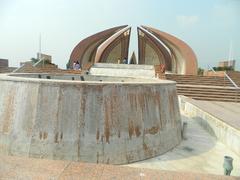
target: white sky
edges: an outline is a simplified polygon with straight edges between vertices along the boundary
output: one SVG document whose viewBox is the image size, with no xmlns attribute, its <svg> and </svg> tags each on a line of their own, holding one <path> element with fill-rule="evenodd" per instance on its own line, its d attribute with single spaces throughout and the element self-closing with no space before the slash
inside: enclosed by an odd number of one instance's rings
<svg viewBox="0 0 240 180">
<path fill-rule="evenodd" d="M 217 61 L 229 58 L 229 52 L 230 42 L 232 42 L 232 57 L 237 60 L 238 71 L 240 68 L 240 0 L 204 0 L 200 1 L 182 0 L 183 1 L 171 0 L 166 1 L 160 0 L 122 0 L 120 1 L 112 0 L 17 0 L 0 0 L 0 58 L 9 58 L 11 66 L 19 66 L 19 62 L 35 57 L 38 50 L 38 46 L 39 34 L 42 33 L 42 52 L 52 55 L 54 63 L 58 64 L 61 68 L 65 68 L 65 65 L 69 59 L 71 52 L 77 43 L 88 36 L 111 27 L 126 24 L 133 26 L 136 31 L 136 26 L 143 25 L 151 26 L 174 35 L 183 40 L 191 46 L 197 55 L 198 61 L 200 67 L 217 66 Z"/>
</svg>

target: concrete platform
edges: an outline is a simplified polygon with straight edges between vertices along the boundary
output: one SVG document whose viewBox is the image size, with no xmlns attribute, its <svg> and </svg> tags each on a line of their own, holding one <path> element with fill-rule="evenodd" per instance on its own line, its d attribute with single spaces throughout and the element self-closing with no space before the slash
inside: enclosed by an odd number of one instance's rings
<svg viewBox="0 0 240 180">
<path fill-rule="evenodd" d="M 214 116 L 220 120 L 237 129 L 240 130 L 240 103 L 229 102 L 211 101 L 207 101 L 193 100 L 189 98 L 188 99 L 187 101 L 195 105 L 203 110 L 208 113 Z"/>
<path fill-rule="evenodd" d="M 189 98 L 183 96 L 179 96 L 180 107 L 182 111 L 185 111 L 188 115 L 188 116 L 192 118 L 197 122 L 213 136 L 215 137 L 233 151 L 240 156 L 240 107 L 240 103 L 222 102 L 218 102 L 200 101 Z"/>
<path fill-rule="evenodd" d="M 171 151 L 166 153 L 163 155 L 147 160 L 128 165 L 126 165 L 131 167 L 146 168 L 162 170 L 168 170 L 180 172 L 190 172 L 210 174 L 214 174 L 223 175 L 223 158 L 226 154 L 234 158 L 233 164 L 234 168 L 231 175 L 240 176 L 240 157 L 229 148 L 220 141 L 211 135 L 199 125 L 197 121 L 188 117 L 182 111 L 182 120 L 188 123 L 187 134 L 188 139 L 181 142 L 182 143 Z"/>
<path fill-rule="evenodd" d="M 129 77 L 148 78 L 155 78 L 155 70 L 153 65 L 142 65 L 124 64 L 111 64 L 101 63 L 97 63 L 93 65 L 90 70 L 90 74 L 95 75 L 113 76 L 120 77 Z"/>
</svg>

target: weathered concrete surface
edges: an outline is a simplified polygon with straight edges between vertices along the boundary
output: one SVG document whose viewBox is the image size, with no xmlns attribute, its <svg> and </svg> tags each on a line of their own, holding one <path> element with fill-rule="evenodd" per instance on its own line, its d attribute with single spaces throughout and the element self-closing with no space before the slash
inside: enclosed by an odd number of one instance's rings
<svg viewBox="0 0 240 180">
<path fill-rule="evenodd" d="M 14 74 L 9 74 L 9 76 L 18 77 L 32 78 L 43 79 L 63 80 L 78 81 L 87 81 L 104 82 L 119 83 L 117 82 L 140 83 L 140 84 L 144 82 L 154 83 L 154 82 L 158 83 L 162 80 L 156 79 L 137 78 L 129 77 L 121 77 L 103 76 L 99 76 L 83 74 L 82 75 L 76 74 L 71 74 L 53 73 L 55 74 L 47 73 L 12 73 Z M 164 83 L 172 83 L 172 81 L 165 80 Z"/>
<path fill-rule="evenodd" d="M 240 179 L 240 156 L 234 152 L 227 146 L 213 136 L 200 125 L 196 120 L 189 117 L 185 112 L 181 112 L 183 122 L 187 122 L 187 129 L 186 133 L 187 139 L 182 141 L 179 145 L 172 150 L 162 155 L 149 159 L 131 164 L 125 165 L 128 166 L 142 168 L 146 168 L 153 169 L 174 171 L 181 172 L 186 172 L 199 173 L 210 174 L 223 175 L 223 166 L 224 156 L 230 156 L 234 159 L 233 162 L 233 170 L 231 174 L 233 176 L 238 176 L 238 179 Z"/>
<path fill-rule="evenodd" d="M 210 175 L 188 172 L 179 172 L 159 170 L 154 170 L 139 168 L 132 168 L 119 166 L 96 164 L 92 164 L 75 162 L 63 161 L 51 160 L 47 160 L 28 158 L 9 156 L 0 156 L 0 179 L 64 179 L 93 180 L 135 180 L 148 179 L 155 180 L 160 179 L 167 180 L 165 179 L 177 180 L 181 179 L 188 180 L 194 180 L 198 179 L 205 180 L 234 180 L 239 178 L 231 176 L 222 176 Z"/>
<path fill-rule="evenodd" d="M 42 158 L 57 159 L 102 163 L 121 164 L 137 161 L 156 156 L 162 154 L 175 147 L 181 140 L 181 122 L 176 91 L 175 83 L 168 81 L 162 81 L 151 83 L 143 82 L 133 83 L 129 83 L 118 82 L 114 83 L 108 82 L 76 82 L 27 78 L 4 76 L 0 76 L 0 87 L 1 91 L 0 98 L 0 150 L 1 154 L 25 156 Z"/>
<path fill-rule="evenodd" d="M 200 101 L 194 100 L 180 95 L 180 106 L 181 110 L 185 111 L 189 116 L 193 118 L 210 133 L 218 139 L 229 147 L 229 148 L 240 156 L 240 125 L 239 121 L 240 113 L 240 103 L 222 102 L 216 102 Z"/>
<path fill-rule="evenodd" d="M 100 63 L 96 63 L 91 67 L 90 72 L 93 75 L 115 76 L 120 77 L 129 77 L 148 78 L 154 78 L 155 76 L 155 69 L 153 65 L 142 65 L 124 64 L 112 64 Z"/>
</svg>

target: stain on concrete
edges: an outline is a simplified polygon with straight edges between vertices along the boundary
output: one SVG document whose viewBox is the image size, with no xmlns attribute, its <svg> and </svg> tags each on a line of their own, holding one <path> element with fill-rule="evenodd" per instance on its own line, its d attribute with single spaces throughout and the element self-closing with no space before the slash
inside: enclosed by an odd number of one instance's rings
<svg viewBox="0 0 240 180">
<path fill-rule="evenodd" d="M 128 128 L 129 138 L 131 139 L 133 135 L 134 131 L 134 127 L 133 122 L 132 120 L 128 120 Z"/>
<path fill-rule="evenodd" d="M 5 105 L 4 110 L 5 108 L 5 114 L 4 112 L 2 119 L 3 117 L 3 128 L 2 130 L 4 134 L 8 134 L 10 131 L 10 130 L 13 120 L 14 102 L 15 92 L 12 88 L 9 92 L 7 92 L 8 94 L 5 99 Z"/>
<path fill-rule="evenodd" d="M 43 134 L 43 139 L 47 139 L 48 135 L 47 131 L 46 133 L 45 131 Z"/>
<path fill-rule="evenodd" d="M 145 129 L 145 134 L 149 134 L 153 135 L 158 133 L 160 128 L 158 127 L 153 127 L 149 129 Z"/>
<path fill-rule="evenodd" d="M 59 133 L 57 133 L 59 132 L 55 133 L 54 140 L 55 144 L 56 143 L 60 142 L 58 141 L 58 137 Z"/>
</svg>

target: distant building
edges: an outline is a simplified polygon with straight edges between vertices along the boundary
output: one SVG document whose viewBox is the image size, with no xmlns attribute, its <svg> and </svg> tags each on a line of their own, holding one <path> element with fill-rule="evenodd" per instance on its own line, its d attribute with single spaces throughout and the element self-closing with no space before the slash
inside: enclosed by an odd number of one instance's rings
<svg viewBox="0 0 240 180">
<path fill-rule="evenodd" d="M 8 59 L 0 59 L 0 67 L 8 67 L 9 66 L 8 61 Z"/>
<path fill-rule="evenodd" d="M 235 69 L 236 60 L 232 60 L 228 61 L 220 61 L 218 66 L 221 67 L 233 67 L 231 68 Z"/>
<path fill-rule="evenodd" d="M 48 60 L 51 64 L 52 60 L 52 56 L 50 55 L 39 53 L 37 53 L 37 59 L 41 60 L 39 59 L 44 60 Z"/>
<path fill-rule="evenodd" d="M 29 60 L 27 61 L 20 62 L 20 67 L 26 64 L 32 64 L 32 61 Z"/>
</svg>

